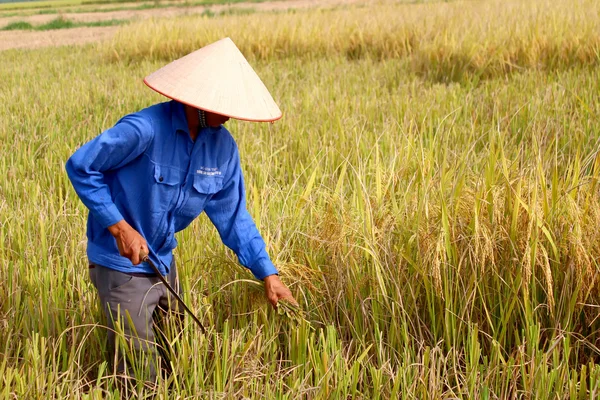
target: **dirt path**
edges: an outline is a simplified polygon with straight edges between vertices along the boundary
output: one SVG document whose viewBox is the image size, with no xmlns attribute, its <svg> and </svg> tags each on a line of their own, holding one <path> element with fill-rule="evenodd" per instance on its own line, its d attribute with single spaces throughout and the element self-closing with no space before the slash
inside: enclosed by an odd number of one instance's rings
<svg viewBox="0 0 600 400">
<path fill-rule="evenodd" d="M 47 14 L 8 17 L 0 18 L 0 28 L 15 21 L 26 21 L 33 25 L 43 24 L 55 19 L 60 15 L 69 20 L 79 22 L 90 22 L 112 20 L 138 20 L 156 17 L 173 17 L 184 15 L 200 14 L 207 10 L 217 13 L 229 9 L 240 9 L 249 8 L 259 11 L 264 11 L 294 9 L 317 7 L 333 7 L 341 5 L 368 3 L 368 0 L 289 0 L 285 1 L 272 1 L 257 3 L 238 3 L 227 5 L 222 5 L 187 7 L 174 7 L 139 10 L 126 10 L 103 12 L 81 13 Z M 119 27 L 113 26 L 108 27 L 79 28 L 45 31 L 0 31 L 0 51 L 15 48 L 33 48 L 49 46 L 83 44 L 110 38 Z"/>
<path fill-rule="evenodd" d="M 36 48 L 50 46 L 73 45 L 83 44 L 103 40 L 112 37 L 118 28 L 117 26 L 110 26 L 108 27 L 99 27 L 79 28 L 45 31 L 12 31 L 0 32 L 0 50 Z"/>
<path fill-rule="evenodd" d="M 207 10 L 217 13 L 229 9 L 253 9 L 257 11 L 264 11 L 307 8 L 311 7 L 326 6 L 328 7 L 345 4 L 354 4 L 364 2 L 360 0 L 286 0 L 282 1 L 273 1 L 254 3 L 250 2 L 246 3 L 235 3 L 227 5 L 196 6 L 192 7 L 169 7 L 139 10 L 126 10 L 102 12 L 74 13 L 44 14 L 25 16 L 0 17 L 0 27 L 12 22 L 21 21 L 29 22 L 33 25 L 43 24 L 56 19 L 59 15 L 69 20 L 79 22 L 91 22 L 115 19 L 144 19 L 154 17 L 173 17 L 181 15 L 200 14 Z"/>
</svg>

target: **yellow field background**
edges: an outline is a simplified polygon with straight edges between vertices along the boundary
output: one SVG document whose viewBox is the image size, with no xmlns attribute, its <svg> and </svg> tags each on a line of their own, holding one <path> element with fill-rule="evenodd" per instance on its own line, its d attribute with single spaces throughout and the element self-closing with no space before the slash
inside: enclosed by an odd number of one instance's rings
<svg viewBox="0 0 600 400">
<path fill-rule="evenodd" d="M 267 243 L 269 253 L 305 311 L 300 315 L 279 314 L 267 305 L 260 286 L 224 246 L 204 216 L 178 235 L 177 257 L 187 301 L 210 329 L 204 337 L 190 321 L 173 340 L 175 373 L 155 391 L 159 398 L 376 399 L 596 399 L 600 383 L 598 262 L 600 255 L 599 146 L 600 86 L 600 3 L 593 1 L 555 1 L 452 2 L 419 4 L 372 3 L 353 7 L 154 20 L 124 26 L 111 41 L 93 45 L 0 53 L 0 173 L 0 270 L 0 398 L 119 398 L 111 366 L 104 362 L 106 351 L 100 308 L 88 278 L 85 254 L 85 210 L 66 177 L 63 164 L 76 148 L 116 122 L 122 116 L 165 99 L 145 87 L 141 79 L 169 61 L 223 37 L 231 37 L 258 72 L 285 114 L 275 124 L 227 123 L 240 148 L 248 193 L 248 207 Z"/>
<path fill-rule="evenodd" d="M 410 59 L 410 71 L 438 80 L 458 80 L 466 74 L 486 78 L 529 69 L 554 69 L 597 64 L 600 45 L 600 7 L 596 1 L 543 1 L 524 1 L 458 2 L 411 4 L 384 2 L 343 9 L 324 9 L 311 12 L 292 12 L 213 19 L 206 19 L 200 23 L 196 17 L 140 23 L 122 30 L 107 48 L 108 56 L 118 60 L 158 59 L 168 61 L 182 56 L 207 43 L 229 35 L 239 45 L 242 52 L 254 59 L 270 60 L 286 57 L 312 60 L 339 54 L 353 60 L 367 57 L 378 60 L 395 59 Z"/>
</svg>

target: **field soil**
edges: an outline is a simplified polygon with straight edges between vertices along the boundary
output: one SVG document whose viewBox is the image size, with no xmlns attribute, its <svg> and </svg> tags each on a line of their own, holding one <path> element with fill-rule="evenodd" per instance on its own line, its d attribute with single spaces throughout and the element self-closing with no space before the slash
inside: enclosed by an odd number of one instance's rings
<svg viewBox="0 0 600 400">
<path fill-rule="evenodd" d="M 60 16 L 68 20 L 87 23 L 92 22 L 114 20 L 138 20 L 200 14 L 208 10 L 216 13 L 231 9 L 253 9 L 257 11 L 273 11 L 280 10 L 324 7 L 328 8 L 342 5 L 357 4 L 369 4 L 369 0 L 288 0 L 286 1 L 271 1 L 256 3 L 239 3 L 224 5 L 220 5 L 185 7 L 170 7 L 139 10 L 114 10 L 104 12 L 100 11 L 84 13 L 41 14 L 22 16 L 0 17 L 0 27 L 19 21 L 25 21 L 35 26 L 49 22 Z M 109 38 L 117 31 L 118 26 L 109 26 L 105 27 L 89 27 L 42 31 L 0 31 L 0 51 L 15 48 L 34 48 L 50 46 L 84 44 Z"/>
<path fill-rule="evenodd" d="M 87 27 L 45 31 L 8 31 L 0 32 L 0 51 L 14 48 L 25 49 L 51 46 L 72 45 L 82 44 L 110 38 L 115 33 L 118 28 L 117 26 L 110 26 L 108 27 Z"/>
</svg>

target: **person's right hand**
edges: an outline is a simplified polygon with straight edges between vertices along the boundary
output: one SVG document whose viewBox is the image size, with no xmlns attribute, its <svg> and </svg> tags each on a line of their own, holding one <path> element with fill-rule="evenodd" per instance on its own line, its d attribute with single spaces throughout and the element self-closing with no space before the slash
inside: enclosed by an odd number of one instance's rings
<svg viewBox="0 0 600 400">
<path fill-rule="evenodd" d="M 120 254 L 120 255 L 130 259 L 133 264 L 137 265 L 141 263 L 140 253 L 148 254 L 148 249 L 146 241 L 141 235 L 124 220 L 122 220 L 117 223 L 108 227 L 111 234 L 115 237 Z"/>
</svg>

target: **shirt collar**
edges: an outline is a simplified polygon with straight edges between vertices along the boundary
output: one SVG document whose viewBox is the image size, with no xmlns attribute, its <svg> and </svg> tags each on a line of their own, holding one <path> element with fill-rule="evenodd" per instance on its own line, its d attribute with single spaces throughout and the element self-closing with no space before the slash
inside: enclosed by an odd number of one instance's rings
<svg viewBox="0 0 600 400">
<path fill-rule="evenodd" d="M 172 119 L 172 127 L 174 132 L 182 131 L 189 135 L 189 129 L 186 118 L 185 114 L 184 105 L 181 103 L 173 100 L 171 101 Z"/>
<path fill-rule="evenodd" d="M 189 127 L 187 121 L 183 104 L 174 100 L 171 100 L 172 122 L 172 126 L 174 133 L 179 131 L 183 132 L 189 136 Z M 199 134 L 206 133 L 211 134 L 215 134 L 219 132 L 224 127 L 222 125 L 218 127 L 208 127 L 200 129 Z"/>
</svg>

